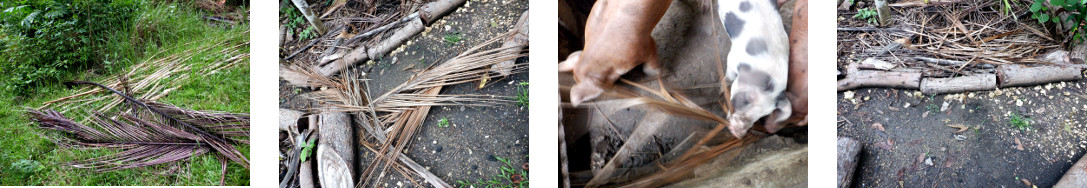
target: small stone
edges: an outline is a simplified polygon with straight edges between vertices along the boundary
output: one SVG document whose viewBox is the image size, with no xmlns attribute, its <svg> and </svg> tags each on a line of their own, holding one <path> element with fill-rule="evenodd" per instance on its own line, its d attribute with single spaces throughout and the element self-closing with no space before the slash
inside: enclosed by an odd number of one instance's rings
<svg viewBox="0 0 1087 188">
<path fill-rule="evenodd" d="M 975 93 L 969 93 L 967 96 L 967 97 L 972 98 L 976 97 L 975 96 Z"/>
<path fill-rule="evenodd" d="M 961 141 L 968 139 L 967 138 L 967 137 L 963 135 L 955 135 L 955 139 Z"/>
<path fill-rule="evenodd" d="M 931 158 L 926 158 L 925 160 L 925 164 L 929 166 L 933 166 L 934 165 Z"/>
<path fill-rule="evenodd" d="M 843 93 L 843 98 L 846 99 L 853 99 L 855 94 L 855 92 L 853 91 L 847 91 Z"/>
<path fill-rule="evenodd" d="M 870 97 L 869 96 L 865 96 L 864 99 L 866 101 L 870 100 Z"/>
<path fill-rule="evenodd" d="M 1023 101 L 1021 100 L 1016 100 L 1015 104 L 1017 105 L 1015 106 L 1021 106 L 1023 105 Z"/>
</svg>

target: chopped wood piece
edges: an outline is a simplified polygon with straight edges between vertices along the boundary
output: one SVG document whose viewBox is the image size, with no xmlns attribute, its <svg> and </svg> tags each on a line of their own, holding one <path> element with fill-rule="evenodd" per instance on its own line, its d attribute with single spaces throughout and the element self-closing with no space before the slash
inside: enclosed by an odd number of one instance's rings
<svg viewBox="0 0 1087 188">
<path fill-rule="evenodd" d="M 837 145 L 838 150 L 837 155 L 837 183 L 839 188 L 844 188 L 851 187 L 851 182 L 859 160 L 859 154 L 862 149 L 861 143 L 853 139 L 846 137 L 838 138 Z"/>
<path fill-rule="evenodd" d="M 877 71 L 859 69 L 859 64 L 850 64 L 844 79 L 838 80 L 838 92 L 863 87 L 888 87 L 908 89 L 918 89 L 921 84 L 921 73 Z"/>
<path fill-rule="evenodd" d="M 921 82 L 921 93 L 928 94 L 957 93 L 971 91 L 992 90 L 997 88 L 997 79 L 995 74 L 978 74 L 978 75 L 949 78 L 924 78 Z"/>
<path fill-rule="evenodd" d="M 342 159 L 332 147 L 328 145 L 318 145 L 317 154 L 319 179 L 323 188 L 349 188 L 353 187 L 353 179 L 349 168 L 351 165 Z M 326 137 L 322 133 L 321 138 Z"/>
<path fill-rule="evenodd" d="M 1028 67 L 1020 65 L 1002 65 L 997 69 L 996 74 L 999 78 L 999 87 L 1026 86 L 1062 81 L 1078 80 L 1083 78 L 1081 73 L 1082 69 L 1073 67 L 1044 66 L 1032 67 Z"/>
<path fill-rule="evenodd" d="M 342 112 L 324 112 L 319 115 L 320 122 L 319 131 L 319 140 L 318 145 L 324 147 L 326 146 L 332 148 L 339 155 L 338 158 L 348 164 L 354 164 L 354 159 L 355 153 L 353 148 L 354 139 L 353 126 L 350 125 L 351 121 L 348 115 Z M 353 169 L 354 165 L 350 165 L 344 167 L 350 177 L 354 177 L 356 170 Z"/>
</svg>

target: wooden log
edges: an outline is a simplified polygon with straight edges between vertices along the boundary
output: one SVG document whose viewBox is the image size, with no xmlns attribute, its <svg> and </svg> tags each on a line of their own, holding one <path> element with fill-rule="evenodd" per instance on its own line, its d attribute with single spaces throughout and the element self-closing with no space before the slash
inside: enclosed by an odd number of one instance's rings
<svg viewBox="0 0 1087 188">
<path fill-rule="evenodd" d="M 280 114 L 279 119 L 280 131 L 284 131 L 294 133 L 296 134 L 298 132 L 297 125 L 298 120 L 305 114 L 303 112 L 287 109 L 280 108 L 279 110 Z"/>
<path fill-rule="evenodd" d="M 847 70 L 845 79 L 838 80 L 838 92 L 863 87 L 887 87 L 909 89 L 918 89 L 921 84 L 921 73 L 915 72 L 892 72 L 882 71 L 860 70 L 857 63 L 849 64 L 849 70 Z"/>
<path fill-rule="evenodd" d="M 354 159 L 355 153 L 353 145 L 354 141 L 353 132 L 350 119 L 346 113 L 340 112 L 326 112 L 321 113 L 319 116 L 320 120 L 318 145 L 322 147 L 328 147 L 338 154 L 337 158 L 343 161 L 348 165 L 344 167 L 348 172 L 347 176 L 353 177 L 356 171 L 354 168 Z M 323 160 L 325 158 L 319 158 L 319 160 Z"/>
<path fill-rule="evenodd" d="M 465 0 L 439 0 L 439 1 L 427 3 L 420 12 L 420 17 L 422 21 L 429 25 L 441 18 L 443 16 L 451 12 L 462 5 L 467 1 Z"/>
<path fill-rule="evenodd" d="M 1000 88 L 1016 86 L 1028 86 L 1054 82 L 1076 80 L 1082 79 L 1082 69 L 1073 67 L 1048 66 L 1028 67 L 1020 65 L 1009 64 L 1000 66 L 996 72 L 998 78 Z"/>
<path fill-rule="evenodd" d="M 323 23 L 312 10 L 309 4 L 304 0 L 292 0 L 293 4 L 298 8 L 305 18 L 315 29 L 319 35 L 323 35 L 327 30 L 323 24 Z"/>
<path fill-rule="evenodd" d="M 523 50 L 529 43 L 529 21 L 528 19 L 529 11 L 527 10 L 522 13 L 518 21 L 512 30 L 518 32 L 503 43 L 502 47 L 523 46 L 521 47 L 504 49 L 503 52 L 514 52 Z M 490 70 L 493 72 L 498 72 L 503 76 L 507 76 L 511 74 L 516 59 L 510 59 L 491 66 Z"/>
<path fill-rule="evenodd" d="M 837 183 L 839 188 L 846 188 L 851 187 L 851 182 L 859 160 L 859 154 L 862 149 L 862 145 L 859 141 L 846 137 L 840 137 L 837 142 Z"/>
<path fill-rule="evenodd" d="M 328 145 L 318 145 L 317 153 L 318 167 L 318 173 L 322 188 L 350 188 L 354 186 L 353 176 L 349 168 L 350 165 L 344 160 L 332 146 Z M 326 135 L 322 134 L 319 138 L 323 138 Z"/>
<path fill-rule="evenodd" d="M 414 36 L 420 33 L 424 30 L 425 26 L 421 20 L 416 19 L 408 22 L 405 26 L 399 29 L 391 36 L 385 39 L 380 43 L 369 48 L 367 53 L 370 58 L 377 58 L 381 57 L 395 49 L 400 46 L 409 39 Z"/>
<path fill-rule="evenodd" d="M 951 78 L 924 78 L 921 82 L 921 90 L 923 94 L 932 94 L 955 93 L 973 91 L 993 90 L 997 88 L 997 79 L 995 74 L 978 74 L 978 75 L 955 77 Z"/>
<path fill-rule="evenodd" d="M 314 188 L 315 182 L 314 183 L 313 168 L 313 160 L 308 160 L 304 162 L 303 162 L 299 168 L 299 170 L 300 168 L 298 180 L 299 178 L 299 184 L 301 188 Z"/>
<path fill-rule="evenodd" d="M 1054 186 L 1056 188 L 1066 188 L 1083 187 L 1087 187 L 1087 155 L 1079 159 L 1062 177 Z"/>
</svg>

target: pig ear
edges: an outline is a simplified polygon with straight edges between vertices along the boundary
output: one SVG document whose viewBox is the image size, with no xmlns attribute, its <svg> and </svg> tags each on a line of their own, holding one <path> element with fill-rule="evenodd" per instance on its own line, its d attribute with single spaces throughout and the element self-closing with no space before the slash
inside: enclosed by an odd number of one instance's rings
<svg viewBox="0 0 1087 188">
<path fill-rule="evenodd" d="M 585 81 L 587 82 L 582 82 L 575 85 L 571 90 L 570 96 L 571 98 L 571 103 L 575 106 L 583 102 L 588 101 L 594 99 L 598 97 L 603 93 L 603 89 L 590 83 L 591 82 Z"/>
<path fill-rule="evenodd" d="M 566 60 L 560 63 L 558 69 L 559 72 L 568 72 L 572 71 L 576 67 L 580 60 L 581 51 L 577 51 L 573 53 L 572 53 L 568 56 Z"/>
</svg>

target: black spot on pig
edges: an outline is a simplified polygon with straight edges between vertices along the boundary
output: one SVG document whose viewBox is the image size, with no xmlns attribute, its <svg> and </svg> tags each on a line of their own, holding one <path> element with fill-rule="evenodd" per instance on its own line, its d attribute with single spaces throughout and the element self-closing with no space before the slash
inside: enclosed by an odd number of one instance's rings
<svg viewBox="0 0 1087 188">
<path fill-rule="evenodd" d="M 745 21 L 739 18 L 734 13 L 730 12 L 728 14 L 727 12 L 724 22 L 725 28 L 726 26 L 726 31 L 730 38 L 734 38 L 738 37 L 741 33 L 743 29 L 745 22 Z"/>
<path fill-rule="evenodd" d="M 731 101 L 734 110 L 738 110 L 746 109 L 746 107 L 750 104 L 750 100 L 751 100 L 748 94 L 743 92 L 741 92 L 734 95 L 732 96 Z"/>
<path fill-rule="evenodd" d="M 754 38 L 750 40 L 746 46 L 746 52 L 750 55 L 756 55 L 764 53 L 766 53 L 768 50 L 767 42 L 763 39 L 759 38 Z"/>
<path fill-rule="evenodd" d="M 751 7 L 751 6 L 750 2 L 746 1 L 744 1 L 740 3 L 739 8 L 742 12 L 746 12 L 750 11 Z"/>
<path fill-rule="evenodd" d="M 751 85 L 758 86 L 762 86 L 763 91 L 773 91 L 774 85 L 772 81 L 772 77 L 767 73 L 760 71 L 752 71 L 741 75 L 741 82 Z"/>
</svg>

